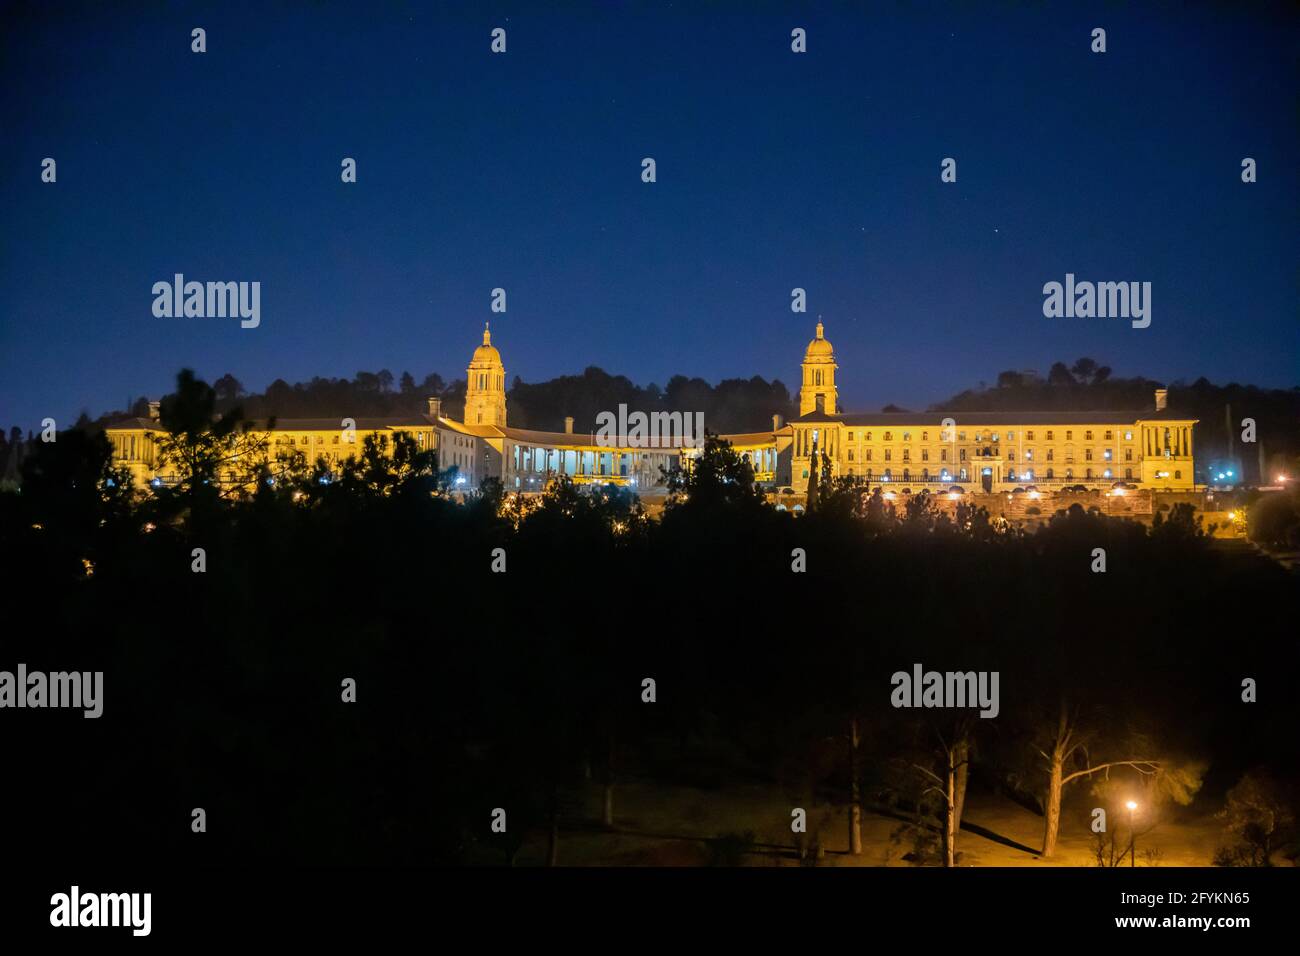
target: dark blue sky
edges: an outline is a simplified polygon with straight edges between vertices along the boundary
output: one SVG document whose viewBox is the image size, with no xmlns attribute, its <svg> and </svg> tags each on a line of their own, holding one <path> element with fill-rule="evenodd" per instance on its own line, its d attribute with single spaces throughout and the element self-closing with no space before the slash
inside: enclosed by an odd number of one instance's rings
<svg viewBox="0 0 1300 956">
<path fill-rule="evenodd" d="M 182 365 L 211 379 L 230 371 L 248 387 L 377 369 L 460 377 L 488 317 L 510 373 L 534 381 L 596 365 L 644 383 L 679 373 L 717 379 L 758 374 L 797 385 L 799 360 L 819 312 L 837 349 L 844 406 L 923 405 L 1011 368 L 1039 368 L 1087 354 L 1125 374 L 1291 386 L 1297 384 L 1297 16 L 1283 7 L 960 4 L 554 4 L 376 4 L 255 4 L 7 6 L 0 45 L 0 425 L 69 420 L 167 390 Z M 1070 271 L 1082 279 L 1152 281 L 1153 325 L 1140 331 L 1122 320 L 1044 319 L 1041 287 Z M 260 280 L 262 326 L 244 331 L 235 319 L 155 319 L 150 286 L 179 272 L 198 280 Z M 809 315 L 790 313 L 793 286 L 809 290 Z M 507 288 L 509 313 L 489 314 L 489 291 Z M 508 29 L 508 53 L 488 53 L 492 27 Z M 359 183 L 340 183 L 341 157 L 358 159 Z M 808 29 L 809 53 L 790 53 L 792 27 Z M 940 183 L 940 160 L 958 159 L 958 183 Z M 39 182 L 43 157 L 58 160 L 58 184 Z M 1107 28 L 1108 53 L 1090 53 L 1090 30 Z M 1239 181 L 1244 156 L 1259 161 L 1259 183 Z M 190 53 L 192 27 L 208 30 L 208 53 Z M 640 182 L 642 157 L 658 160 L 658 183 Z"/>
</svg>

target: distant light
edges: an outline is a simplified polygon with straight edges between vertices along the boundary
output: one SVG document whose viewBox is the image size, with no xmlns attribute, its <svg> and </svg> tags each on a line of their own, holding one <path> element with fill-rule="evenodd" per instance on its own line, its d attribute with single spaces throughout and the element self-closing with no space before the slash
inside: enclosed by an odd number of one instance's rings
<svg viewBox="0 0 1300 956">
<path fill-rule="evenodd" d="M 1279 475 L 1276 480 L 1279 483 L 1284 483 L 1289 480 L 1287 475 Z"/>
<path fill-rule="evenodd" d="M 948 496 L 949 500 L 955 501 L 960 499 L 960 494 L 955 492 L 950 492 Z"/>
<path fill-rule="evenodd" d="M 1235 511 L 1231 511 L 1227 514 L 1230 521 L 1235 521 L 1237 518 L 1237 514 Z"/>
<path fill-rule="evenodd" d="M 1041 498 L 1041 492 L 1036 490 L 1029 492 L 1029 497 L 1033 499 L 1037 499 Z"/>
<path fill-rule="evenodd" d="M 1126 804 L 1127 809 L 1131 812 L 1136 810 L 1138 805 L 1135 801 L 1129 800 Z"/>
<path fill-rule="evenodd" d="M 1233 471 L 1228 471 L 1227 473 L 1228 477 L 1233 477 L 1234 473 Z"/>
</svg>

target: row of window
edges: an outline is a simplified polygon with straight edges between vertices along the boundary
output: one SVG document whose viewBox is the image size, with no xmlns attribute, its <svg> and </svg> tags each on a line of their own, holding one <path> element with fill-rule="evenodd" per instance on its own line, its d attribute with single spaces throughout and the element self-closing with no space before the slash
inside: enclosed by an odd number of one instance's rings
<svg viewBox="0 0 1300 956">
<path fill-rule="evenodd" d="M 861 461 L 873 461 L 873 449 L 865 447 L 862 451 Z M 892 449 L 885 448 L 883 452 L 883 461 L 893 461 Z M 923 448 L 920 453 L 920 461 L 930 461 L 930 450 Z M 1027 449 L 1024 453 L 1024 461 L 1034 461 L 1034 449 Z M 1084 461 L 1094 461 L 1093 449 L 1084 449 Z M 1113 449 L 1105 449 L 1102 454 L 1103 460 L 1110 461 L 1113 457 Z M 903 448 L 901 461 L 911 461 L 911 450 Z M 1054 449 L 1048 448 L 1045 453 L 1045 461 L 1054 461 Z M 1133 449 L 1127 448 L 1124 455 L 1124 461 L 1133 461 Z M 1012 462 L 1016 461 L 1016 452 L 1010 449 L 1006 454 L 1006 459 Z M 948 449 L 940 449 L 940 461 L 948 461 Z M 967 460 L 967 450 L 963 447 L 959 452 L 959 460 Z M 851 447 L 848 451 L 848 461 L 855 461 L 855 450 Z M 1067 452 L 1065 462 L 1073 463 L 1074 459 L 1073 453 Z"/>
<path fill-rule="evenodd" d="M 1003 432 L 985 432 L 976 430 L 973 434 L 972 440 L 978 442 L 987 440 L 997 442 L 1002 440 Z M 940 441 L 953 441 L 952 430 L 946 429 L 940 432 Z M 1026 442 L 1035 440 L 1035 431 L 1026 429 L 1023 438 Z M 1083 441 L 1094 441 L 1094 430 L 1085 430 Z M 1045 441 L 1055 441 L 1054 430 L 1045 430 Z M 964 430 L 956 433 L 956 441 L 967 441 L 967 434 Z M 895 440 L 892 431 L 885 431 L 882 439 L 887 442 Z M 1107 441 L 1113 440 L 1113 430 L 1105 430 L 1102 440 Z M 1016 441 L 1015 431 L 1007 431 L 1004 436 L 1007 441 Z M 1124 441 L 1133 441 L 1133 432 L 1130 430 L 1123 431 Z M 862 432 L 862 440 L 866 442 L 872 441 L 873 432 Z M 907 442 L 912 440 L 912 432 L 901 432 L 902 441 Z M 1066 441 L 1073 441 L 1073 429 L 1064 432 Z M 920 441 L 929 441 L 929 431 L 922 431 Z M 849 431 L 846 438 L 850 442 L 854 442 L 854 431 Z"/>
</svg>

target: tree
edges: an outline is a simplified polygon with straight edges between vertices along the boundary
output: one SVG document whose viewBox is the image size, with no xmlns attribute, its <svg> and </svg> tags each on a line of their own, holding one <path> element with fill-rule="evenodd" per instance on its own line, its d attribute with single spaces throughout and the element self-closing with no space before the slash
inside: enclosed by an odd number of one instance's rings
<svg viewBox="0 0 1300 956">
<path fill-rule="evenodd" d="M 666 514 L 689 507 L 692 511 L 717 507 L 761 507 L 765 500 L 761 488 L 756 485 L 752 467 L 748 458 L 737 453 L 728 442 L 709 433 L 701 451 L 690 463 L 686 470 L 676 469 L 664 473 L 670 497 L 665 507 Z"/>
<path fill-rule="evenodd" d="M 1048 384 L 1054 386 L 1072 386 L 1077 384 L 1077 383 L 1070 371 L 1062 362 L 1056 362 L 1050 367 L 1048 378 Z"/>
<path fill-rule="evenodd" d="M 1217 850 L 1214 857 L 1214 866 L 1270 867 L 1273 852 L 1294 835 L 1295 816 L 1285 791 L 1266 768 L 1256 768 L 1245 774 L 1237 784 L 1228 791 L 1225 807 L 1217 816 L 1225 822 L 1225 830 L 1237 841 Z"/>
<path fill-rule="evenodd" d="M 1047 731 L 1047 741 L 1034 741 L 1033 747 L 1047 773 L 1047 781 L 1044 799 L 1044 835 L 1041 856 L 1050 857 L 1054 854 L 1059 831 L 1062 798 L 1065 787 L 1072 782 L 1122 767 L 1129 768 L 1159 784 L 1178 802 L 1189 802 L 1200 785 L 1201 769 L 1194 765 L 1173 768 L 1168 761 L 1146 756 L 1129 755 L 1140 752 L 1137 747 L 1150 746 L 1146 740 L 1125 741 L 1123 746 L 1114 749 L 1123 754 L 1122 758 L 1094 762 L 1089 751 L 1090 734 L 1083 729 L 1077 714 L 1071 711 L 1066 701 L 1062 698 L 1054 724 Z M 1132 748 L 1125 754 L 1124 746 Z"/>
<path fill-rule="evenodd" d="M 225 403 L 231 403 L 238 400 L 240 396 L 244 394 L 244 389 L 241 383 L 231 374 L 227 373 L 215 381 L 213 385 L 218 401 Z"/>
<path fill-rule="evenodd" d="M 1095 360 L 1085 357 L 1077 360 L 1071 368 L 1071 372 L 1080 384 L 1088 384 L 1092 382 L 1098 366 Z"/>
<path fill-rule="evenodd" d="M 268 438 L 252 431 L 253 423 L 244 419 L 242 409 L 235 407 L 219 415 L 215 413 L 216 391 L 188 368 L 178 374 L 176 392 L 161 401 L 160 418 L 165 431 L 157 440 L 160 464 L 175 470 L 179 480 L 176 490 L 192 507 L 202 501 L 243 494 L 265 468 Z"/>
<path fill-rule="evenodd" d="M 1022 386 L 1024 383 L 1024 375 L 1018 371 L 1012 370 L 1007 370 L 999 373 L 997 379 L 997 388 L 1013 388 Z"/>
</svg>

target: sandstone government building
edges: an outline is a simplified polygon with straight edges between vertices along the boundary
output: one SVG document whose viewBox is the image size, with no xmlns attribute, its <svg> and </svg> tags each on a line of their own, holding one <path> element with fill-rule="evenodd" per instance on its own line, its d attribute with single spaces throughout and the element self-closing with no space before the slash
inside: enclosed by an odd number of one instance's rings
<svg viewBox="0 0 1300 956">
<path fill-rule="evenodd" d="M 1167 408 L 1165 389 L 1156 390 L 1150 408 L 1129 411 L 846 413 L 839 408 L 834 350 L 820 322 L 803 355 L 798 418 L 785 424 L 775 415 L 769 431 L 721 436 L 751 462 L 757 480 L 778 500 L 795 508 L 807 487 L 814 455 L 829 457 L 832 475 L 856 475 L 894 495 L 930 491 L 951 496 L 1084 491 L 1118 496 L 1133 491 L 1194 492 L 1193 427 L 1196 422 Z M 486 478 L 500 479 L 508 491 L 542 492 L 548 481 L 565 474 L 578 484 L 615 484 L 651 497 L 665 493 L 662 469 L 688 465 L 698 449 L 695 441 L 648 442 L 630 437 L 575 431 L 570 417 L 562 433 L 522 429 L 507 424 L 506 370 L 486 328 L 469 364 L 463 421 L 444 416 L 438 399 L 430 399 L 426 414 L 355 419 L 353 432 L 343 430 L 341 419 L 278 419 L 265 434 L 269 458 L 301 451 L 309 461 L 341 462 L 356 453 L 365 437 L 409 433 L 420 447 L 437 449 L 440 469 L 457 468 L 455 483 L 469 491 Z M 153 417 L 122 420 L 107 427 L 116 465 L 127 467 L 138 485 L 173 481 L 159 462 L 155 439 L 163 430 L 153 403 Z"/>
</svg>

